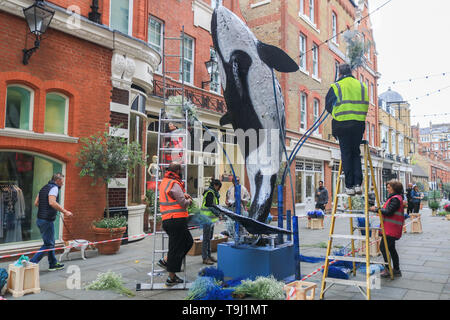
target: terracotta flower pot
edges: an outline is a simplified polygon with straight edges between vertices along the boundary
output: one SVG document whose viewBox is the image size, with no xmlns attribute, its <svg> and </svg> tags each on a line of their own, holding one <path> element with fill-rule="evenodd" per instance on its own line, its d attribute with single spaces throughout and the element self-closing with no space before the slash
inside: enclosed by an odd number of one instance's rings
<svg viewBox="0 0 450 320">
<path fill-rule="evenodd" d="M 122 238 L 126 230 L 126 227 L 109 229 L 107 228 L 99 228 L 92 226 L 96 238 L 96 242 L 101 241 L 115 239 Z M 109 255 L 111 254 L 115 254 L 120 250 L 121 240 L 116 240 L 118 241 L 107 242 L 99 244 L 96 244 L 99 254 Z"/>
<path fill-rule="evenodd" d="M 154 226 L 154 222 L 153 218 L 150 218 L 149 221 L 149 228 L 151 233 L 156 232 L 153 230 Z M 162 231 L 162 220 L 160 220 L 156 222 L 156 231 Z"/>
</svg>

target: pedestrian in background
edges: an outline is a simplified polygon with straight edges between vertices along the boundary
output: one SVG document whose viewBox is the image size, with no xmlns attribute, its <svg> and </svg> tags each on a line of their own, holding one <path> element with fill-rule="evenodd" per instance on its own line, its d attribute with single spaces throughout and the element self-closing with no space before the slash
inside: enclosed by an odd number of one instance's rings
<svg viewBox="0 0 450 320">
<path fill-rule="evenodd" d="M 394 243 L 401 238 L 403 232 L 404 216 L 404 209 L 403 196 L 404 192 L 402 183 L 396 180 L 392 180 L 387 183 L 388 198 L 381 209 L 384 227 L 386 235 L 386 242 L 393 265 L 393 273 L 395 277 L 402 277 L 399 261 L 399 257 Z M 388 262 L 384 241 L 382 237 L 380 245 L 380 250 L 386 263 Z M 390 275 L 387 269 L 386 269 L 379 275 L 385 278 L 390 277 Z M 378 211 L 377 207 L 373 206 L 369 208 L 372 211 Z"/>
<path fill-rule="evenodd" d="M 319 181 L 319 187 L 316 191 L 315 200 L 316 198 L 316 203 L 315 207 L 316 209 L 320 209 L 323 211 L 325 211 L 325 207 L 328 202 L 328 191 L 323 185 L 323 181 Z"/>
<path fill-rule="evenodd" d="M 413 212 L 413 207 L 412 196 L 411 196 L 413 189 L 413 184 L 409 182 L 408 187 L 406 190 L 407 206 L 407 213 L 408 215 Z"/>
<path fill-rule="evenodd" d="M 213 238 L 214 230 L 214 225 L 218 220 L 219 214 L 216 214 L 213 205 L 218 205 L 220 196 L 219 192 L 221 188 L 222 184 L 219 180 L 213 179 L 209 187 L 203 194 L 203 199 L 201 209 L 201 214 L 207 217 L 210 222 L 206 222 L 202 224 L 203 229 L 202 250 L 202 254 L 203 264 L 211 265 L 218 261 L 215 258 L 211 256 L 211 239 Z"/>
<path fill-rule="evenodd" d="M 55 237 L 54 222 L 58 211 L 69 217 L 73 215 L 71 212 L 63 208 L 59 203 L 59 192 L 64 183 L 64 175 L 57 173 L 52 176 L 52 178 L 39 192 L 35 200 L 34 204 L 38 209 L 37 218 L 36 223 L 40 231 L 44 243 L 38 251 L 50 249 L 50 251 L 37 253 L 31 258 L 30 262 L 35 263 L 39 263 L 42 258 L 47 254 L 48 255 L 49 271 L 54 271 L 64 269 L 64 264 L 58 263 L 53 249 L 55 248 Z"/>
<path fill-rule="evenodd" d="M 413 189 L 411 192 L 411 201 L 413 205 L 413 208 L 412 213 L 419 213 L 421 200 L 422 199 L 421 194 L 419 190 L 417 185 L 414 185 Z"/>
</svg>

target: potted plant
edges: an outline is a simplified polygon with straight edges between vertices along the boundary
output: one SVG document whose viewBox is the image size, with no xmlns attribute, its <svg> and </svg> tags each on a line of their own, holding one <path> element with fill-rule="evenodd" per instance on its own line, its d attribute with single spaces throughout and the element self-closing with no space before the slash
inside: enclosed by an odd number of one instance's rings
<svg viewBox="0 0 450 320">
<path fill-rule="evenodd" d="M 150 232 L 162 231 L 162 220 L 161 216 L 156 216 L 155 213 L 155 196 L 156 194 L 154 190 L 148 189 L 146 193 L 147 210 L 149 214 L 149 226 Z M 159 206 L 159 199 L 158 199 L 156 205 L 158 209 Z M 156 231 L 155 228 L 155 215 L 156 217 Z"/>
<path fill-rule="evenodd" d="M 438 201 L 434 200 L 431 200 L 431 198 L 428 205 L 429 207 L 432 211 L 432 216 L 436 216 L 436 213 L 437 211 L 440 207 L 440 203 Z"/>
<path fill-rule="evenodd" d="M 450 220 L 450 204 L 446 204 L 444 207 L 446 219 L 449 220 Z"/>
<path fill-rule="evenodd" d="M 104 185 L 105 189 L 106 207 L 106 217 L 98 220 L 93 222 L 92 228 L 96 237 L 96 241 L 121 238 L 125 232 L 127 223 L 126 219 L 118 217 L 111 218 L 109 208 L 108 183 L 121 173 L 127 172 L 129 177 L 133 177 L 133 168 L 146 165 L 146 161 L 139 143 L 135 142 L 128 144 L 126 139 L 114 135 L 118 128 L 113 128 L 110 134 L 108 125 L 105 130 L 89 137 L 80 139 L 83 145 L 77 155 L 77 160 L 76 165 L 81 168 L 80 173 L 80 177 L 87 176 L 92 177 L 92 186 L 99 182 Z M 112 254 L 117 252 L 120 247 L 120 241 L 114 241 L 109 243 L 99 244 L 98 249 L 100 254 Z"/>
</svg>

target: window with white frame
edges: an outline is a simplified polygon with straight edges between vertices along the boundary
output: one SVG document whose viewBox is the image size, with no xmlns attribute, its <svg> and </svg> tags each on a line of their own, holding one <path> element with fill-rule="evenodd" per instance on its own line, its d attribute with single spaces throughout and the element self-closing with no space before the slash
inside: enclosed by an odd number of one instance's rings
<svg viewBox="0 0 450 320">
<path fill-rule="evenodd" d="M 304 1 L 306 0 L 299 0 L 299 9 L 300 13 L 304 15 L 305 14 L 305 10 Z"/>
<path fill-rule="evenodd" d="M 391 153 L 393 154 L 397 154 L 397 142 L 396 133 L 397 132 L 393 131 L 391 133 Z"/>
<path fill-rule="evenodd" d="M 301 93 L 300 100 L 300 128 L 302 129 L 306 129 L 307 123 L 307 115 L 306 117 L 307 109 L 307 97 L 305 93 Z"/>
<path fill-rule="evenodd" d="M 163 41 L 164 23 L 161 21 L 151 16 L 149 18 L 148 36 L 148 40 L 149 46 L 159 53 L 162 58 L 163 45 Z M 162 63 L 159 64 L 157 71 L 158 73 L 162 73 Z"/>
<path fill-rule="evenodd" d="M 370 125 L 367 121 L 365 124 L 365 140 L 369 141 L 370 133 Z"/>
<path fill-rule="evenodd" d="M 314 99 L 313 104 L 313 112 L 314 122 L 316 122 L 318 120 L 319 116 L 320 109 L 319 106 L 319 101 L 318 99 Z"/>
<path fill-rule="evenodd" d="M 314 25 L 315 21 L 315 0 L 309 0 L 309 16 L 310 20 Z"/>
<path fill-rule="evenodd" d="M 121 32 L 128 35 L 132 35 L 132 23 L 133 19 L 132 15 L 133 11 L 133 0 L 110 0 L 110 28 Z"/>
<path fill-rule="evenodd" d="M 221 87 L 220 81 L 220 77 L 218 67 L 214 68 L 213 68 L 211 75 L 211 77 L 210 90 L 212 91 L 220 94 L 220 85 Z M 211 60 L 216 62 L 217 64 L 217 55 L 216 51 L 212 48 L 210 48 L 210 54 Z"/>
<path fill-rule="evenodd" d="M 184 81 L 188 83 L 193 84 L 194 78 L 194 39 L 186 35 L 185 34 L 184 45 L 184 58 L 183 65 L 184 71 L 183 75 Z"/>
<path fill-rule="evenodd" d="M 45 119 L 44 124 L 44 132 L 60 134 L 64 134 L 67 135 L 68 119 L 69 99 L 65 96 L 61 94 L 57 93 L 48 93 L 46 96 Z"/>
<path fill-rule="evenodd" d="M 370 99 L 370 103 L 374 104 L 374 87 L 373 83 L 370 83 L 370 96 L 369 94 Z"/>
<path fill-rule="evenodd" d="M 398 146 L 399 152 L 397 153 L 401 156 L 404 156 L 404 137 L 401 135 L 399 135 L 398 142 Z"/>
<path fill-rule="evenodd" d="M 299 68 L 304 71 L 306 70 L 306 61 L 307 63 L 306 56 L 307 56 L 306 53 L 307 49 L 306 48 L 306 37 L 305 35 L 301 33 L 299 37 L 300 53 L 300 59 Z"/>
<path fill-rule="evenodd" d="M 375 145 L 375 138 L 374 140 L 375 134 L 375 126 L 373 123 L 371 126 L 371 134 L 370 139 L 371 145 Z"/>
<path fill-rule="evenodd" d="M 336 43 L 338 42 L 337 33 L 337 15 L 334 13 L 336 12 L 332 12 L 332 40 L 335 44 Z"/>
<path fill-rule="evenodd" d="M 33 125 L 34 94 L 32 90 L 24 86 L 20 85 L 11 85 L 7 87 L 6 103 L 5 116 L 5 128 L 10 128 L 26 130 L 33 130 Z"/>
<path fill-rule="evenodd" d="M 313 55 L 313 70 L 312 75 L 317 78 L 318 78 L 319 70 L 319 53 L 318 46 L 315 44 L 313 44 L 312 57 Z"/>
</svg>

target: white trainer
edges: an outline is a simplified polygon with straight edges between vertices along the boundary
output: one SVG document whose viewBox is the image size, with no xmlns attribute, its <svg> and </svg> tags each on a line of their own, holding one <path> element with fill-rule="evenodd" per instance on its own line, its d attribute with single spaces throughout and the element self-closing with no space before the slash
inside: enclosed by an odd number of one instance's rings
<svg viewBox="0 0 450 320">
<path fill-rule="evenodd" d="M 354 188 L 356 194 L 361 195 L 362 195 L 362 189 L 360 185 L 356 185 Z"/>
</svg>

